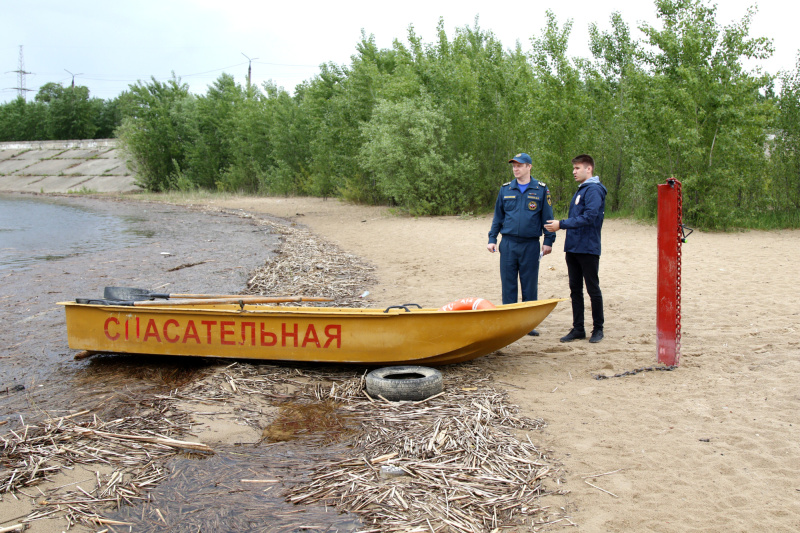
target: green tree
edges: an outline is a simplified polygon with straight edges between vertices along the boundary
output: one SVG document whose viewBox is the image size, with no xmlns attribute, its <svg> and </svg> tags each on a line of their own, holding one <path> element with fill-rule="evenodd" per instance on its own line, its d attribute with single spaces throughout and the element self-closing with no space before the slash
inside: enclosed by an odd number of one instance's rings
<svg viewBox="0 0 800 533">
<path fill-rule="evenodd" d="M 350 200 L 368 203 L 378 203 L 384 200 L 370 175 L 360 166 L 357 156 L 364 141 L 361 125 L 369 121 L 377 101 L 396 66 L 394 50 L 378 50 L 373 35 L 367 36 L 362 30 L 362 37 L 349 67 L 332 64 L 321 65 L 321 73 L 300 91 L 298 100 L 301 116 L 314 123 L 308 135 L 310 152 L 308 170 L 311 175 L 311 190 L 333 191 Z"/>
<path fill-rule="evenodd" d="M 273 83 L 264 83 L 265 96 L 263 100 L 265 135 L 265 147 L 269 152 L 265 154 L 266 172 L 260 183 L 260 191 L 282 194 L 312 194 L 324 197 L 331 196 L 334 191 L 325 171 L 312 177 L 310 172 L 311 160 L 310 141 L 315 127 L 299 104 L 300 96 L 293 98 L 284 90 Z"/>
<path fill-rule="evenodd" d="M 767 58 L 773 50 L 767 38 L 750 38 L 748 34 L 752 8 L 740 22 L 721 28 L 716 21 L 716 7 L 701 0 L 657 0 L 656 5 L 663 28 L 642 25 L 649 47 L 643 58 L 651 76 L 638 84 L 639 126 L 635 130 L 633 170 L 640 177 L 632 199 L 635 205 L 649 213 L 655 213 L 654 186 L 669 177 L 676 177 L 684 183 L 684 216 L 694 223 L 708 227 L 725 227 L 757 208 L 763 199 L 761 181 L 766 164 L 764 151 L 766 128 L 771 118 L 771 104 L 758 93 L 770 84 L 770 77 L 744 71 L 742 58 Z"/>
<path fill-rule="evenodd" d="M 477 19 L 472 27 L 458 28 L 450 41 L 445 33 L 443 19 L 439 21 L 437 42 L 425 48 L 412 31 L 409 35 L 413 55 L 407 54 L 417 72 L 421 87 L 418 91 L 430 95 L 436 108 L 449 122 L 445 157 L 454 160 L 469 155 L 475 166 L 475 171 L 469 174 L 456 176 L 466 192 L 468 204 L 473 207 L 492 205 L 496 192 L 497 184 L 508 177 L 508 157 L 519 151 L 519 143 L 524 137 L 524 105 L 530 90 L 530 77 L 524 74 L 530 71 L 523 56 L 513 56 L 505 53 L 501 44 L 492 33 L 481 29 Z"/>
<path fill-rule="evenodd" d="M 475 172 L 475 164 L 469 156 L 448 158 L 447 139 L 449 122 L 440 111 L 434 108 L 431 98 L 424 95 L 395 102 L 381 101 L 377 106 L 372 119 L 362 127 L 365 138 L 370 139 L 361 147 L 360 158 L 362 166 L 371 170 L 377 180 L 379 191 L 409 212 L 417 215 L 456 214 L 470 208 L 469 191 L 458 181 L 457 177 Z"/>
<path fill-rule="evenodd" d="M 36 102 L 44 104 L 47 109 L 47 135 L 49 139 L 58 140 L 81 139 L 93 139 L 97 128 L 95 107 L 90 100 L 88 88 L 84 86 L 64 87 L 56 83 L 47 83 L 41 87 L 36 97 Z"/>
<path fill-rule="evenodd" d="M 217 189 L 255 193 L 261 191 L 261 184 L 264 174 L 271 163 L 271 151 L 269 139 L 269 124 L 263 96 L 254 85 L 243 90 L 230 112 L 226 145 L 228 164 L 219 177 L 216 185 Z"/>
<path fill-rule="evenodd" d="M 591 99 L 591 113 L 587 122 L 591 134 L 588 152 L 595 155 L 596 170 L 609 190 L 608 208 L 612 211 L 621 209 L 626 195 L 625 182 L 630 172 L 630 155 L 633 147 L 631 131 L 637 126 L 635 120 L 638 104 L 631 96 L 631 89 L 636 80 L 641 78 L 642 71 L 637 61 L 638 43 L 632 39 L 629 27 L 623 20 L 620 13 L 616 12 L 611 15 L 611 32 L 601 32 L 595 24 L 590 25 L 590 49 L 595 59 L 594 64 L 586 66 L 586 83 L 588 94 Z"/>
<path fill-rule="evenodd" d="M 245 99 L 245 90 L 236 84 L 232 75 L 223 73 L 208 89 L 205 95 L 197 97 L 192 108 L 191 124 L 193 142 L 186 150 L 186 175 L 195 186 L 210 189 L 217 188 L 221 175 L 229 170 L 233 157 L 231 142 L 237 129 L 236 118 L 236 110 L 241 107 Z M 258 189 L 253 183 L 228 183 L 228 188 L 235 190 L 241 188 L 251 191 Z"/>
<path fill-rule="evenodd" d="M 0 105 L 0 141 L 31 141 L 48 139 L 47 124 L 47 109 L 44 103 L 38 102 L 27 102 L 20 96 L 10 102 Z"/>
<path fill-rule="evenodd" d="M 90 102 L 92 105 L 95 124 L 97 128 L 95 133 L 95 137 L 101 139 L 112 138 L 116 136 L 116 131 L 121 124 L 126 112 L 127 100 L 129 96 L 129 92 L 125 91 L 113 99 L 105 100 L 98 98 L 92 98 Z"/>
<path fill-rule="evenodd" d="M 128 153 L 140 184 L 147 189 L 153 191 L 163 191 L 176 187 L 186 165 L 187 148 L 193 141 L 190 122 L 192 117 L 194 98 L 189 94 L 188 85 L 181 83 L 179 78 L 174 77 L 165 83 L 152 78 L 150 83 L 138 82 L 130 87 L 128 115 L 124 120 L 119 130 L 119 138 L 123 147 Z"/>
<path fill-rule="evenodd" d="M 568 43 L 572 25 L 569 19 L 560 29 L 553 11 L 547 10 L 547 23 L 540 36 L 532 39 L 532 62 L 534 75 L 537 81 L 531 84 L 527 105 L 529 117 L 523 125 L 527 134 L 520 147 L 529 146 L 533 161 L 533 176 L 545 180 L 556 203 L 561 203 L 572 195 L 571 160 L 575 155 L 590 151 L 589 132 L 586 123 L 591 114 L 590 101 L 581 79 L 580 71 L 567 54 Z"/>
<path fill-rule="evenodd" d="M 35 101 L 48 104 L 62 97 L 64 92 L 64 88 L 60 83 L 48 82 L 41 86 L 35 97 Z"/>
<path fill-rule="evenodd" d="M 799 52 L 794 72 L 783 72 L 780 77 L 781 81 L 781 88 L 778 100 L 778 113 L 776 117 L 774 139 L 770 146 L 771 156 L 771 170 L 768 185 L 769 195 L 773 209 L 786 214 L 790 224 L 798 225 L 797 211 L 800 207 L 800 54 Z"/>
</svg>

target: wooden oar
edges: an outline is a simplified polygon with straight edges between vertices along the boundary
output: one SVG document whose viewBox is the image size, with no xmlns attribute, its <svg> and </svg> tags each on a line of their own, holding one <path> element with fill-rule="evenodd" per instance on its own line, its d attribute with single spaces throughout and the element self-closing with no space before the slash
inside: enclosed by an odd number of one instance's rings
<svg viewBox="0 0 800 533">
<path fill-rule="evenodd" d="M 263 297 L 256 295 L 213 294 L 188 294 L 166 293 L 160 293 L 149 291 L 145 289 L 128 287 L 105 287 L 104 292 L 103 299 L 131 301 L 140 300 L 159 299 L 182 298 L 200 298 L 204 299 L 213 298 L 236 298 L 249 299 Z M 315 301 L 331 301 L 329 300 L 312 300 Z"/>
<path fill-rule="evenodd" d="M 309 301 L 318 302 L 333 301 L 328 298 L 312 297 L 286 296 L 288 297 L 242 297 L 220 298 L 194 299 L 172 300 L 122 300 L 102 299 L 76 298 L 76 303 L 82 304 L 99 305 L 140 306 L 184 306 L 188 305 L 249 304 L 276 303 Z"/>
</svg>

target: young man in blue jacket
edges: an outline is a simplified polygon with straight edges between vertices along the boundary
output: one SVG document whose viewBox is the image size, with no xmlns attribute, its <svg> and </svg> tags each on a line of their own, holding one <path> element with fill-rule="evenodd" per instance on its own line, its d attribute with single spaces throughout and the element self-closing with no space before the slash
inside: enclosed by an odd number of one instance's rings
<svg viewBox="0 0 800 533">
<path fill-rule="evenodd" d="M 604 320 L 602 295 L 599 283 L 599 259 L 601 252 L 601 232 L 604 218 L 605 198 L 608 190 L 600 183 L 599 177 L 593 175 L 595 162 L 591 156 L 583 154 L 573 158 L 573 175 L 579 184 L 579 188 L 571 200 L 567 220 L 548 220 L 544 227 L 549 231 L 555 232 L 561 229 L 567 230 L 564 248 L 568 270 L 569 283 L 573 314 L 573 326 L 570 332 L 559 340 L 566 342 L 585 338 L 583 286 L 585 282 L 592 309 L 593 326 L 590 343 L 600 342 L 604 336 L 603 330 Z"/>
<path fill-rule="evenodd" d="M 494 253 L 500 251 L 500 266 L 503 304 L 517 303 L 518 299 L 518 278 L 523 302 L 538 300 L 538 278 L 540 254 L 545 256 L 551 252 L 555 234 L 544 229 L 545 221 L 553 217 L 551 194 L 546 184 L 531 177 L 532 159 L 527 153 L 519 153 L 510 160 L 515 179 L 502 185 L 497 198 L 487 246 L 488 251 Z M 534 329 L 528 335 L 539 336 L 538 332 Z M 503 234 L 498 248 L 498 234 Z M 540 249 L 540 238 L 543 234 L 544 238 Z"/>
</svg>

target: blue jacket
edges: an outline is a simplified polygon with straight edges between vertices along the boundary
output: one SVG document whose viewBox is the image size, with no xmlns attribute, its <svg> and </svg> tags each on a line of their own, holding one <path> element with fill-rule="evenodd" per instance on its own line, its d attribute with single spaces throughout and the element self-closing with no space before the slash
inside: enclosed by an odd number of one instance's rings
<svg viewBox="0 0 800 533">
<path fill-rule="evenodd" d="M 523 238 L 539 238 L 544 232 L 544 245 L 552 246 L 555 239 L 555 233 L 546 231 L 544 227 L 545 222 L 554 218 L 552 208 L 552 201 L 549 190 L 544 183 L 532 178 L 524 193 L 521 192 L 516 179 L 502 185 L 497 198 L 492 225 L 489 234 L 489 243 L 497 243 L 498 234 L 508 235 Z"/>
<path fill-rule="evenodd" d="M 560 228 L 568 230 L 566 236 L 564 248 L 565 252 L 601 255 L 601 231 L 604 219 L 605 199 L 607 192 L 606 187 L 600 182 L 598 177 L 592 177 L 581 184 L 570 202 L 568 218 L 560 221 Z"/>
</svg>

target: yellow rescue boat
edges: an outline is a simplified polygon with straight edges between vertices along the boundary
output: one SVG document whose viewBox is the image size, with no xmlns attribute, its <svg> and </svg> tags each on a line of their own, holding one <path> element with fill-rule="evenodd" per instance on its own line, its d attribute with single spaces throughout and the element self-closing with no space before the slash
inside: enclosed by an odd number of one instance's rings
<svg viewBox="0 0 800 533">
<path fill-rule="evenodd" d="M 135 306 L 128 305 L 61 302 L 65 307 L 69 347 L 90 352 L 109 352 L 246 359 L 386 365 L 403 364 L 438 365 L 467 361 L 491 353 L 519 339 L 539 325 L 561 300 L 552 299 L 498 306 L 494 308 L 458 311 L 423 308 L 409 304 L 382 309 L 366 309 L 259 305 L 245 302 L 209 305 L 136 302 Z"/>
</svg>

